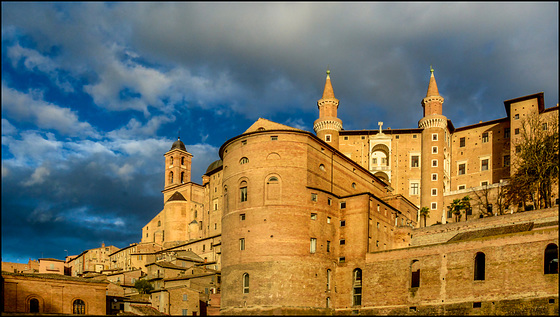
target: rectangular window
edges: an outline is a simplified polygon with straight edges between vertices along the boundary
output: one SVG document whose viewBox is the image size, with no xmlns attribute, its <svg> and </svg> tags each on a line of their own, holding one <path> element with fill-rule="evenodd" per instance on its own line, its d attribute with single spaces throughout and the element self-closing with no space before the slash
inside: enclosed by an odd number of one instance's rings
<svg viewBox="0 0 560 317">
<path fill-rule="evenodd" d="M 246 239 L 242 238 L 240 239 L 239 240 L 240 246 L 240 250 L 245 250 L 245 240 Z"/>
<path fill-rule="evenodd" d="M 344 136 L 344 140 L 348 140 L 348 136 Z"/>
<path fill-rule="evenodd" d="M 505 155 L 503 158 L 503 166 L 506 167 L 510 166 L 510 155 Z"/>
<path fill-rule="evenodd" d="M 316 202 L 317 202 L 317 194 L 313 193 L 311 195 L 311 201 Z"/>
<path fill-rule="evenodd" d="M 542 130 L 547 130 L 547 123 L 542 123 Z"/>
<path fill-rule="evenodd" d="M 340 239 L 339 242 L 340 245 L 345 245 L 345 239 Z"/>
<path fill-rule="evenodd" d="M 339 257 L 339 263 L 345 263 L 345 257 Z"/>
<path fill-rule="evenodd" d="M 327 240 L 326 248 L 326 252 L 330 252 L 330 246 L 331 242 Z"/>
<path fill-rule="evenodd" d="M 317 214 L 315 213 L 311 213 L 311 220 L 316 220 L 317 218 Z"/>
<path fill-rule="evenodd" d="M 489 140 L 489 134 L 488 132 L 484 132 L 482 135 L 482 143 L 487 143 Z"/>
<path fill-rule="evenodd" d="M 346 202 L 341 202 L 340 205 L 340 209 L 345 209 L 346 207 Z"/>
<path fill-rule="evenodd" d="M 432 135 L 432 139 L 433 141 L 437 141 L 438 139 L 438 134 L 437 133 L 433 133 Z"/>
<path fill-rule="evenodd" d="M 437 208 L 437 203 L 436 202 L 432 202 L 431 204 L 431 208 L 432 210 L 436 210 Z"/>
<path fill-rule="evenodd" d="M 419 167 L 419 156 L 415 155 L 413 156 L 411 156 L 411 167 Z"/>
<path fill-rule="evenodd" d="M 438 174 L 436 173 L 432 173 L 432 181 L 437 181 L 438 178 Z"/>
<path fill-rule="evenodd" d="M 458 171 L 458 175 L 464 175 L 466 172 L 466 164 L 464 163 L 460 164 L 459 163 Z"/>
<path fill-rule="evenodd" d="M 328 134 L 326 135 L 325 136 L 325 141 L 327 142 L 331 142 L 331 136 L 332 135 Z"/>
<path fill-rule="evenodd" d="M 247 200 L 247 187 L 241 187 L 240 190 L 240 201 L 242 202 L 246 202 Z"/>
<path fill-rule="evenodd" d="M 340 222 L 340 226 L 343 227 L 345 226 L 345 220 L 341 220 Z"/>
<path fill-rule="evenodd" d="M 485 159 L 481 160 L 481 171 L 487 171 L 489 168 L 489 159 Z"/>
<path fill-rule="evenodd" d="M 459 185 L 458 188 L 458 190 L 462 190 L 466 189 L 466 185 Z"/>
<path fill-rule="evenodd" d="M 483 181 L 482 183 L 481 181 L 481 186 L 488 186 L 488 181 Z"/>
<path fill-rule="evenodd" d="M 317 240 L 316 238 L 311 238 L 310 241 L 310 253 L 314 253 L 316 252 L 316 248 Z"/>
<path fill-rule="evenodd" d="M 437 167 L 438 165 L 438 160 L 437 159 L 433 159 L 432 162 L 432 167 Z"/>
<path fill-rule="evenodd" d="M 504 128 L 504 138 L 510 138 L 510 128 Z"/>
<path fill-rule="evenodd" d="M 271 140 L 274 141 L 278 140 L 278 136 L 271 136 Z"/>
<path fill-rule="evenodd" d="M 243 213 L 244 214 L 240 214 L 240 221 L 246 220 L 245 219 L 245 214 Z"/>
<path fill-rule="evenodd" d="M 377 158 L 373 158 L 373 164 L 377 164 Z"/>
<path fill-rule="evenodd" d="M 437 189 L 436 188 L 432 188 L 431 193 L 432 196 L 437 196 Z"/>
<path fill-rule="evenodd" d="M 463 138 L 460 138 L 460 144 L 459 146 L 461 147 L 465 147 L 465 137 L 461 137 Z"/>
<path fill-rule="evenodd" d="M 411 186 L 410 189 L 410 195 L 419 195 L 419 183 L 411 183 L 410 186 Z"/>
<path fill-rule="evenodd" d="M 520 133 L 520 129 L 518 128 L 516 128 L 515 131 L 515 135 L 518 135 Z"/>
<path fill-rule="evenodd" d="M 395 139 L 399 139 L 399 135 L 397 135 L 396 134 Z"/>
<path fill-rule="evenodd" d="M 241 141 L 241 143 L 242 145 L 246 145 L 247 144 L 247 140 L 245 140 Z"/>
<path fill-rule="evenodd" d="M 514 117 L 515 120 L 518 120 L 519 118 L 519 114 L 515 114 Z"/>
<path fill-rule="evenodd" d="M 188 316 L 188 309 L 182 309 L 182 315 L 184 316 Z"/>
<path fill-rule="evenodd" d="M 183 294 L 183 301 L 187 301 L 188 296 L 186 295 L 188 294 Z"/>
<path fill-rule="evenodd" d="M 327 217 L 327 223 L 331 223 L 331 217 Z"/>
<path fill-rule="evenodd" d="M 415 133 L 413 136 L 413 139 L 416 139 L 417 137 L 417 135 Z"/>
<path fill-rule="evenodd" d="M 332 199 L 330 198 L 328 198 L 328 205 L 331 206 L 332 204 Z"/>
<path fill-rule="evenodd" d="M 437 154 L 438 152 L 438 147 L 437 146 L 433 146 L 432 149 L 432 154 Z"/>
</svg>

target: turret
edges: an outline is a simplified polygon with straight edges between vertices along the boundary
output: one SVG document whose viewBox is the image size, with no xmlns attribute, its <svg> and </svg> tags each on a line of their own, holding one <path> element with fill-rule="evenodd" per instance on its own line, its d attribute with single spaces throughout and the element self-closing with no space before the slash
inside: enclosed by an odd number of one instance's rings
<svg viewBox="0 0 560 317">
<path fill-rule="evenodd" d="M 339 103 L 339 100 L 335 98 L 333 89 L 330 78 L 330 72 L 328 69 L 327 72 L 326 81 L 322 98 L 318 100 L 319 118 L 314 123 L 314 131 L 320 139 L 337 149 L 339 148 L 339 133 L 342 129 L 342 121 L 337 116 L 337 111 Z"/>
<path fill-rule="evenodd" d="M 178 137 L 178 140 L 174 142 L 170 150 L 164 154 L 165 160 L 165 185 L 164 189 L 167 189 L 171 187 L 191 182 L 191 169 L 192 155 L 187 151 L 183 142 Z"/>
</svg>

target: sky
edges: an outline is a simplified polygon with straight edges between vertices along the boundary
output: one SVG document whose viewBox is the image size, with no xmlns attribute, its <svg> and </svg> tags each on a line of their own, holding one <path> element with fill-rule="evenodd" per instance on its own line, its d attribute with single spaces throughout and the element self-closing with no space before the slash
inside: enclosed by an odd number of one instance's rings
<svg viewBox="0 0 560 317">
<path fill-rule="evenodd" d="M 26 263 L 29 259 L 66 257 L 106 244 L 122 248 L 141 240 L 141 228 L 163 209 L 164 155 L 179 136 L 193 156 L 192 181 L 200 184 L 207 166 L 219 158 L 218 149 L 225 141 L 242 133 L 259 117 L 312 132 L 328 68 L 335 95 L 340 101 L 338 113 L 345 130 L 378 129 L 377 121 L 384 121 L 383 128 L 417 128 L 432 66 L 440 94 L 444 97 L 443 114 L 458 127 L 506 117 L 503 101 L 544 91 L 545 108 L 558 104 L 558 2 L 457 2 L 257 3 L 204 2 L 200 3 L 2 2 L 2 225 L 2 261 Z"/>
</svg>

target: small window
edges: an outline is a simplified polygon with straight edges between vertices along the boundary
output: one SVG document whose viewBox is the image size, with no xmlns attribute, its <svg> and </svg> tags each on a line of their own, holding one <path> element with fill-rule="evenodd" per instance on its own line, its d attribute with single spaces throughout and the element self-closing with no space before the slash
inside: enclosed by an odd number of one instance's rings
<svg viewBox="0 0 560 317">
<path fill-rule="evenodd" d="M 357 306 L 361 305 L 362 291 L 362 270 L 358 268 L 353 271 L 353 306 Z"/>
<path fill-rule="evenodd" d="M 437 146 L 433 146 L 432 149 L 432 154 L 437 154 L 438 152 L 438 147 Z"/>
<path fill-rule="evenodd" d="M 436 173 L 432 173 L 432 181 L 437 181 L 438 178 L 438 174 Z"/>
<path fill-rule="evenodd" d="M 519 118 L 519 114 L 515 114 L 514 117 L 515 120 L 518 120 Z"/>
<path fill-rule="evenodd" d="M 520 130 L 521 129 L 517 128 L 514 130 L 514 134 L 516 135 L 520 134 Z"/>
<path fill-rule="evenodd" d="M 321 165 L 320 163 L 319 168 L 321 171 L 325 171 L 325 167 L 322 163 Z"/>
<path fill-rule="evenodd" d="M 187 294 L 183 294 L 183 301 L 187 301 L 188 299 L 188 298 Z"/>
<path fill-rule="evenodd" d="M 437 188 L 432 188 L 431 193 L 432 196 L 437 196 Z"/>
<path fill-rule="evenodd" d="M 488 181 L 483 181 L 482 183 L 481 181 L 481 186 L 488 186 Z"/>
<path fill-rule="evenodd" d="M 80 299 L 76 299 L 73 303 L 73 314 L 85 314 L 85 303 L 84 301 Z"/>
<path fill-rule="evenodd" d="M 344 136 L 344 140 L 348 140 L 348 136 Z"/>
<path fill-rule="evenodd" d="M 339 257 L 339 263 L 345 263 L 345 257 Z"/>
<path fill-rule="evenodd" d="M 246 164 L 250 161 L 249 160 L 247 157 L 242 157 L 244 158 L 241 158 L 239 162 L 241 165 Z"/>
<path fill-rule="evenodd" d="M 341 220 L 340 222 L 340 226 L 343 227 L 345 226 L 345 220 Z"/>
<path fill-rule="evenodd" d="M 518 144 L 515 148 L 515 152 L 518 153 L 522 152 L 521 151 L 521 148 Z"/>
<path fill-rule="evenodd" d="M 331 270 L 329 269 L 327 269 L 326 282 L 327 290 L 330 290 L 331 288 Z"/>
<path fill-rule="evenodd" d="M 331 217 L 327 217 L 327 219 L 326 217 L 327 221 L 326 219 L 327 223 L 331 223 Z"/>
<path fill-rule="evenodd" d="M 510 128 L 504 128 L 504 138 L 510 138 Z"/>
<path fill-rule="evenodd" d="M 317 239 L 315 238 L 311 238 L 310 241 L 310 253 L 315 253 L 316 251 Z"/>
<path fill-rule="evenodd" d="M 458 188 L 458 190 L 462 190 L 466 189 L 466 185 L 459 185 Z"/>
<path fill-rule="evenodd" d="M 327 240 L 326 248 L 326 252 L 330 252 L 330 247 L 331 241 L 329 241 Z"/>
<path fill-rule="evenodd" d="M 311 220 L 317 220 L 317 213 L 311 213 Z"/>
<path fill-rule="evenodd" d="M 249 274 L 245 273 L 244 273 L 242 277 L 242 285 L 244 295 L 249 293 Z"/>
<path fill-rule="evenodd" d="M 399 139 L 399 135 L 397 135 L 396 134 L 395 139 Z"/>
<path fill-rule="evenodd" d="M 184 165 L 185 161 L 185 158 L 183 157 L 181 157 L 181 165 Z"/>
<path fill-rule="evenodd" d="M 340 239 L 339 242 L 340 245 L 345 245 L 345 239 Z"/>
<path fill-rule="evenodd" d="M 188 309 L 182 309 L 182 316 L 188 316 Z"/>
<path fill-rule="evenodd" d="M 481 302 L 473 302 L 473 308 L 481 308 Z"/>
<path fill-rule="evenodd" d="M 248 198 L 247 189 L 247 183 L 246 181 L 242 181 L 240 185 L 240 202 L 246 202 Z"/>
<path fill-rule="evenodd" d="M 340 205 L 340 209 L 345 209 L 346 207 L 346 202 L 341 202 Z"/>
<path fill-rule="evenodd" d="M 436 202 L 432 202 L 431 204 L 431 208 L 432 210 L 436 210 L 437 208 L 437 203 Z"/>
<path fill-rule="evenodd" d="M 419 183 L 411 183 L 410 186 L 411 186 L 410 189 L 410 195 L 419 195 Z"/>
<path fill-rule="evenodd" d="M 270 137 L 272 141 L 274 141 L 278 140 L 278 136 L 272 136 Z"/>
<path fill-rule="evenodd" d="M 547 128 L 547 123 L 545 122 L 546 123 L 542 123 L 542 130 L 547 130 L 548 126 Z"/>
<path fill-rule="evenodd" d="M 417 137 L 417 135 L 415 133 L 412 137 L 414 138 L 412 139 L 416 139 Z"/>
<path fill-rule="evenodd" d="M 485 254 L 481 252 L 478 252 L 475 257 L 474 266 L 474 280 L 485 280 Z"/>
<path fill-rule="evenodd" d="M 246 239 L 243 238 L 239 239 L 240 250 L 245 250 L 245 240 Z"/>
<path fill-rule="evenodd" d="M 438 134 L 437 133 L 433 133 L 432 135 L 432 139 L 433 141 L 437 141 L 438 139 Z"/>
<path fill-rule="evenodd" d="M 489 159 L 485 159 L 481 160 L 481 171 L 487 171 L 489 168 Z"/>
<path fill-rule="evenodd" d="M 331 206 L 332 204 L 332 199 L 330 198 L 328 198 L 328 205 Z"/>
<path fill-rule="evenodd" d="M 438 161 L 439 160 L 435 159 L 433 160 L 432 161 L 432 167 L 437 167 L 438 165 Z"/>
<path fill-rule="evenodd" d="M 458 146 L 462 147 L 465 147 L 465 137 L 460 138 L 459 143 L 461 144 Z"/>
<path fill-rule="evenodd" d="M 245 219 L 245 213 L 241 213 L 243 214 L 240 214 L 240 221 L 244 221 Z"/>
<path fill-rule="evenodd" d="M 356 183 L 353 182 L 352 184 L 352 188 L 355 189 L 356 187 Z"/>
<path fill-rule="evenodd" d="M 411 167 L 419 167 L 419 156 L 415 155 L 413 156 L 411 156 Z"/>
<path fill-rule="evenodd" d="M 487 143 L 489 140 L 489 134 L 488 132 L 484 132 L 482 135 L 482 143 Z"/>
<path fill-rule="evenodd" d="M 510 166 L 510 155 L 505 155 L 503 158 L 503 166 L 506 167 Z"/>
<path fill-rule="evenodd" d="M 458 175 L 464 175 L 466 172 L 466 164 L 464 163 L 460 164 L 459 163 L 458 171 Z"/>
<path fill-rule="evenodd" d="M 325 141 L 327 142 L 331 142 L 331 136 L 332 135 L 328 134 L 326 135 L 325 136 Z"/>
</svg>

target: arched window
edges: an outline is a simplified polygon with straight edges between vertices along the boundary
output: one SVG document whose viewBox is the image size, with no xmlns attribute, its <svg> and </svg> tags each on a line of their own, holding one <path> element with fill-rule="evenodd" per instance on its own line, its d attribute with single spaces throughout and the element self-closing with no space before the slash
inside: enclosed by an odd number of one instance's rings
<svg viewBox="0 0 560 317">
<path fill-rule="evenodd" d="M 245 164 L 249 162 L 249 159 L 246 157 L 242 157 L 244 158 L 241 158 L 239 162 L 241 165 Z"/>
<path fill-rule="evenodd" d="M 39 307 L 39 301 L 37 298 L 33 298 L 29 300 L 29 312 L 32 313 L 38 313 L 40 312 Z"/>
<path fill-rule="evenodd" d="M 170 172 L 169 175 L 169 184 L 172 184 L 173 182 L 173 172 Z"/>
<path fill-rule="evenodd" d="M 269 177 L 266 183 L 266 189 L 265 196 L 266 194 L 266 199 L 271 200 L 275 200 L 280 199 L 281 195 L 281 188 L 279 178 L 276 176 L 273 176 Z"/>
<path fill-rule="evenodd" d="M 80 299 L 76 299 L 73 303 L 73 314 L 85 314 L 85 305 L 84 301 Z"/>
<path fill-rule="evenodd" d="M 159 219 L 158 221 L 158 227 L 162 226 L 161 225 L 161 221 Z"/>
<path fill-rule="evenodd" d="M 246 202 L 248 198 L 247 195 L 247 183 L 246 181 L 242 181 L 239 188 L 240 190 L 240 202 Z"/>
<path fill-rule="evenodd" d="M 181 165 L 184 165 L 185 158 L 183 157 L 181 157 Z"/>
<path fill-rule="evenodd" d="M 559 267 L 558 258 L 558 246 L 555 244 L 548 244 L 545 250 L 544 259 L 544 274 L 558 274 Z"/>
<path fill-rule="evenodd" d="M 353 306 L 356 306 L 361 305 L 362 291 L 362 270 L 358 268 L 356 268 L 353 272 Z"/>
<path fill-rule="evenodd" d="M 173 161 L 173 156 L 170 156 L 170 166 L 172 166 L 174 162 Z"/>
<path fill-rule="evenodd" d="M 485 280 L 485 254 L 481 252 L 478 252 L 475 257 L 474 270 L 474 280 Z"/>
<path fill-rule="evenodd" d="M 248 273 L 244 273 L 242 277 L 243 287 L 243 293 L 245 294 L 249 293 L 249 275 Z"/>
<path fill-rule="evenodd" d="M 420 285 L 420 274 L 419 261 L 417 260 L 413 260 L 411 266 L 411 288 L 419 287 Z"/>
<path fill-rule="evenodd" d="M 184 182 L 184 180 L 185 172 L 181 172 L 181 174 L 180 179 L 182 185 Z"/>
</svg>

